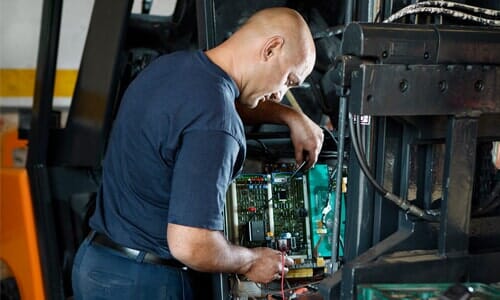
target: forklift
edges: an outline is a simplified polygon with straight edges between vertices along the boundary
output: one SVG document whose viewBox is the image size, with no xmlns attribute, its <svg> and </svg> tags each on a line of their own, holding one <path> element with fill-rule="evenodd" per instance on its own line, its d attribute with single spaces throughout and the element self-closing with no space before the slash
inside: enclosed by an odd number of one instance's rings
<svg viewBox="0 0 500 300">
<path fill-rule="evenodd" d="M 415 0 L 265 0 L 250 1 L 204 0 L 177 0 L 172 16 L 151 15 L 152 0 L 142 0 L 141 13 L 131 13 L 133 0 L 95 1 L 76 83 L 66 123 L 62 126 L 60 112 L 53 109 L 53 94 L 63 0 L 44 0 L 43 5 L 33 105 L 28 120 L 20 124 L 19 136 L 29 142 L 25 169 L 1 169 L 0 259 L 12 270 L 12 277 L 1 281 L 2 299 L 72 299 L 71 272 L 75 252 L 89 231 L 88 220 L 94 208 L 107 141 L 124 91 L 138 73 L 159 56 L 180 50 L 209 49 L 223 41 L 254 12 L 267 7 L 284 6 L 298 10 L 308 22 L 316 44 L 317 58 L 314 70 L 304 85 L 283 103 L 299 107 L 320 126 L 330 125 L 318 162 L 329 162 L 336 170 L 334 182 L 336 199 L 341 199 L 343 180 L 347 176 L 345 236 L 340 238 L 340 201 L 333 203 L 331 256 L 323 279 L 311 286 L 322 299 L 380 299 L 375 295 L 429 288 L 451 298 L 472 295 L 471 288 L 481 290 L 484 295 L 499 295 L 500 273 L 487 270 L 500 270 L 500 179 L 493 154 L 500 138 L 500 4 L 494 0 L 419 1 Z M 247 140 L 266 140 L 266 154 L 260 146 L 249 145 L 249 159 L 268 159 L 269 151 L 283 157 L 293 157 L 293 150 L 285 128 L 269 125 L 246 127 Z M 203 276 L 208 299 L 239 299 L 231 293 L 225 274 L 207 274 Z"/>
</svg>

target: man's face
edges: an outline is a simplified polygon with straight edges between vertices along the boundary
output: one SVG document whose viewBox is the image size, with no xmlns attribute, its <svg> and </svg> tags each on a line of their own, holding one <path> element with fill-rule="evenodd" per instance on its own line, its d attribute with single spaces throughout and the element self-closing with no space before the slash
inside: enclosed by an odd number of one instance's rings
<svg viewBox="0 0 500 300">
<path fill-rule="evenodd" d="M 252 86 L 249 86 L 249 90 L 254 90 L 253 93 L 246 95 L 242 94 L 240 101 L 249 107 L 254 108 L 262 101 L 271 101 L 280 102 L 288 89 L 300 85 L 311 71 L 313 67 L 314 57 L 312 60 L 310 56 L 288 55 L 281 53 L 265 62 L 261 62 L 256 73 Z"/>
</svg>

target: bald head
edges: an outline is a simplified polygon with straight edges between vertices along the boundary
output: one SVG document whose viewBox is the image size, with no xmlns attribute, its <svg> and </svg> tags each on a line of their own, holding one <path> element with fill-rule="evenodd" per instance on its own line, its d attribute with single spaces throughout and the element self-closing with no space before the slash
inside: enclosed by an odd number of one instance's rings
<svg viewBox="0 0 500 300">
<path fill-rule="evenodd" d="M 233 37 L 237 38 L 243 34 L 247 40 L 267 38 L 274 36 L 279 36 L 283 38 L 285 43 L 285 49 L 289 51 L 302 52 L 306 55 L 308 51 L 314 52 L 314 43 L 308 25 L 300 14 L 296 11 L 292 9 L 283 7 L 275 7 L 259 11 L 250 17 L 236 33 Z"/>
<path fill-rule="evenodd" d="M 315 60 L 315 48 L 313 39 L 307 24 L 300 14 L 292 9 L 280 7 L 261 10 L 253 15 L 227 40 L 217 47 L 207 52 L 208 56 L 234 79 L 240 90 L 240 101 L 252 107 L 256 106 L 258 102 L 267 100 L 280 101 L 288 88 L 301 84 L 313 68 Z"/>
<path fill-rule="evenodd" d="M 248 19 L 239 30 L 251 29 L 255 34 L 267 34 L 271 33 L 278 34 L 286 34 L 290 33 L 292 28 L 299 29 L 303 29 L 307 28 L 307 24 L 299 13 L 293 9 L 282 7 L 275 7 L 261 10 L 257 12 Z"/>
</svg>

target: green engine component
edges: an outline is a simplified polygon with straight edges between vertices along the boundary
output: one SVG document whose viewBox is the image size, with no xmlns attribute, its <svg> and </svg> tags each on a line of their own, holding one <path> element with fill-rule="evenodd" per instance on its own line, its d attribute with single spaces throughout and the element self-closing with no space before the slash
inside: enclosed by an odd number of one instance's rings
<svg viewBox="0 0 500 300">
<path fill-rule="evenodd" d="M 335 202 L 335 180 L 329 180 L 333 171 L 325 164 L 316 164 L 315 167 L 309 170 L 308 175 L 309 209 L 311 228 L 311 235 L 313 255 L 320 257 L 330 257 L 332 250 L 332 243 L 333 221 Z M 345 202 L 343 192 L 342 194 L 341 201 L 340 220 L 339 256 L 343 256 L 343 248 L 345 220 Z"/>
</svg>

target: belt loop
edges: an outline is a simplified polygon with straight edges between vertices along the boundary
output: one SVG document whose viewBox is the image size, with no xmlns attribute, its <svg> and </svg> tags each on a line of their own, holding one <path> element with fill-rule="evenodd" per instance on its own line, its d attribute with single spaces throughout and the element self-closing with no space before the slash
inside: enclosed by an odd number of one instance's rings
<svg viewBox="0 0 500 300">
<path fill-rule="evenodd" d="M 145 257 L 146 253 L 145 251 L 140 251 L 136 258 L 135 257 L 136 262 L 141 263 L 142 263 Z"/>
<path fill-rule="evenodd" d="M 94 238 L 96 234 L 96 231 L 95 230 L 91 230 L 89 234 L 87 236 L 84 241 L 85 244 L 89 244 Z"/>
</svg>

